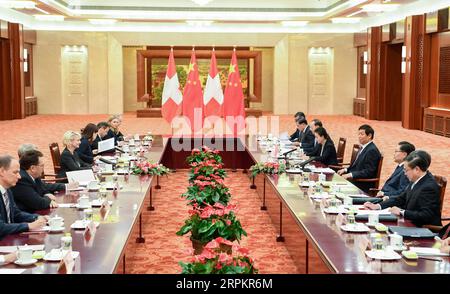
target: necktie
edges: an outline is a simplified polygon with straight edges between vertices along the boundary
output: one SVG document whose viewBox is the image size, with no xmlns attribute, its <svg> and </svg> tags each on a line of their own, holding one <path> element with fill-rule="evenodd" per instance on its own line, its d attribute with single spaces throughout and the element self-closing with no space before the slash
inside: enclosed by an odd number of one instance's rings
<svg viewBox="0 0 450 294">
<path fill-rule="evenodd" d="M 356 162 L 363 150 L 363 148 L 360 148 L 357 154 L 354 162 Z"/>
<path fill-rule="evenodd" d="M 7 215 L 7 223 L 10 223 L 11 222 L 10 213 L 10 203 L 9 198 L 7 192 L 6 192 L 2 194 L 5 207 L 5 208 Z"/>
</svg>

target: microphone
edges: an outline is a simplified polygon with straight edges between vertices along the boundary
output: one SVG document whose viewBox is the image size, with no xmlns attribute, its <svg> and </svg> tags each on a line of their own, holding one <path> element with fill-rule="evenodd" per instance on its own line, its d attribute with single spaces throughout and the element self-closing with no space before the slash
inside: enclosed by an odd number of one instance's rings
<svg viewBox="0 0 450 294">
<path fill-rule="evenodd" d="M 295 149 L 292 149 L 282 154 L 282 156 L 286 157 L 287 155 L 288 154 L 293 152 L 297 150 L 297 148 L 293 148 Z"/>
<path fill-rule="evenodd" d="M 124 153 L 126 152 L 122 149 L 116 146 L 115 145 L 115 149 L 120 152 L 123 153 Z"/>
</svg>

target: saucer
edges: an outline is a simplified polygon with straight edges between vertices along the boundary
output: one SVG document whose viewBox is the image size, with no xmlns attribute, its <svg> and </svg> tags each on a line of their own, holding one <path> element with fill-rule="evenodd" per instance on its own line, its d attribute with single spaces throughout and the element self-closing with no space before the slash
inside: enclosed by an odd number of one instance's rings
<svg viewBox="0 0 450 294">
<path fill-rule="evenodd" d="M 55 228 L 50 228 L 49 226 L 49 232 L 53 233 L 56 232 L 61 232 L 65 230 L 65 229 L 64 225 L 63 227 Z"/>
<path fill-rule="evenodd" d="M 396 260 L 401 259 L 401 256 L 397 253 L 395 251 L 389 250 L 372 250 L 370 251 L 365 251 L 365 253 L 369 258 L 381 260 Z"/>
<path fill-rule="evenodd" d="M 37 259 L 32 258 L 32 259 L 24 261 L 18 260 L 14 261 L 15 264 L 21 266 L 26 266 L 31 265 L 37 262 Z"/>
<path fill-rule="evenodd" d="M 366 222 L 365 224 L 370 227 L 374 227 L 379 224 L 377 223 L 372 223 Z"/>
<path fill-rule="evenodd" d="M 75 221 L 71 226 L 72 229 L 77 230 L 83 230 L 85 229 L 87 225 L 87 221 Z M 98 222 L 94 222 L 95 226 L 97 227 L 101 224 Z"/>
<path fill-rule="evenodd" d="M 78 204 L 77 204 L 74 206 L 78 209 L 86 209 L 91 208 L 91 204 L 89 202 L 89 204 L 85 206 L 81 206 Z"/>
<path fill-rule="evenodd" d="M 357 225 L 359 224 L 353 225 L 346 224 L 348 225 L 343 225 L 342 224 L 341 229 L 348 232 L 368 232 L 371 230 L 368 227 L 363 224 Z"/>
<path fill-rule="evenodd" d="M 394 251 L 403 251 L 407 250 L 407 246 L 403 245 L 400 247 L 394 247 L 389 245 L 385 247 L 387 248 Z"/>
</svg>

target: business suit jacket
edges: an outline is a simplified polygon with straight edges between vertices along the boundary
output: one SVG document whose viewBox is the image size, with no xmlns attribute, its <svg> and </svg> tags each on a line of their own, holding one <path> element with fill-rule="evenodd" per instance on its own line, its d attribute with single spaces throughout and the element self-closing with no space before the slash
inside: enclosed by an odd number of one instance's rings
<svg viewBox="0 0 450 294">
<path fill-rule="evenodd" d="M 347 168 L 347 172 L 352 174 L 352 179 L 365 179 L 376 178 L 378 169 L 378 165 L 381 158 L 381 154 L 375 144 L 372 142 L 365 147 L 361 152 L 356 160 Z M 352 182 L 355 185 L 363 191 L 368 192 L 370 188 L 375 188 L 375 183 Z"/>
<path fill-rule="evenodd" d="M 58 174 L 58 177 L 61 178 L 66 177 L 66 172 L 69 171 L 73 171 L 86 169 L 90 169 L 91 165 L 81 160 L 78 155 L 76 151 L 72 154 L 66 147 L 61 154 L 61 160 L 60 164 L 61 168 Z"/>
<path fill-rule="evenodd" d="M 110 128 L 107 134 L 103 139 L 104 140 L 112 138 L 114 138 L 115 144 L 116 146 L 118 141 L 123 141 L 124 139 L 124 138 L 123 134 L 119 131 L 117 133 L 111 128 Z"/>
<path fill-rule="evenodd" d="M 309 156 L 314 156 L 316 161 L 320 162 L 326 165 L 338 165 L 336 150 L 333 142 L 330 138 L 329 140 L 326 140 L 325 144 L 323 147 L 323 152 L 322 149 L 322 144 L 317 144 L 314 148 L 313 152 L 310 153 Z"/>
<path fill-rule="evenodd" d="M 14 197 L 8 188 L 6 193 L 7 193 L 9 198 L 10 206 L 10 210 L 11 222 L 8 222 L 5 206 L 3 201 L 3 197 L 0 196 L 0 239 L 10 234 L 13 234 L 28 231 L 28 223 L 35 221 L 38 217 L 38 215 L 25 212 L 21 211 L 16 205 L 14 201 Z"/>
<path fill-rule="evenodd" d="M 94 157 L 91 146 L 88 139 L 84 137 L 81 140 L 80 146 L 79 147 L 76 151 L 80 159 L 87 163 L 92 164 L 94 160 Z M 97 144 L 98 146 L 98 141 Z"/>
<path fill-rule="evenodd" d="M 44 195 L 48 193 L 53 193 L 55 190 L 47 188 L 59 188 L 56 190 L 61 190 L 65 189 L 65 185 L 60 183 L 50 186 L 46 186 L 40 178 L 34 179 L 24 170 L 21 169 L 20 172 L 21 179 L 17 182 L 16 186 L 12 187 L 11 191 L 13 194 L 15 202 L 18 208 L 24 211 L 29 212 L 35 212 L 35 211 L 49 208 L 51 200 L 49 197 Z"/>
<path fill-rule="evenodd" d="M 307 155 L 310 152 L 312 152 L 314 148 L 315 137 L 311 130 L 309 126 L 307 126 L 303 131 L 303 133 L 301 139 L 301 147 Z"/>
<path fill-rule="evenodd" d="M 406 188 L 406 190 L 397 197 L 389 199 L 380 203 L 382 209 L 395 206 L 405 210 L 404 215 L 405 219 L 410 219 L 416 226 L 429 225 L 441 225 L 440 196 L 440 188 L 431 173 L 427 172 L 425 176 L 417 182 L 413 189 L 411 189 L 412 183 Z"/>
<path fill-rule="evenodd" d="M 292 142 L 300 141 L 300 140 L 302 133 L 300 130 L 296 129 L 296 131 L 292 134 L 291 135 L 289 140 Z"/>
<path fill-rule="evenodd" d="M 380 191 L 383 191 L 385 196 L 386 195 L 392 197 L 396 197 L 402 193 L 406 189 L 410 182 L 408 178 L 406 176 L 403 169 L 403 166 L 398 165 L 391 176 L 388 178 L 383 187 Z"/>
</svg>

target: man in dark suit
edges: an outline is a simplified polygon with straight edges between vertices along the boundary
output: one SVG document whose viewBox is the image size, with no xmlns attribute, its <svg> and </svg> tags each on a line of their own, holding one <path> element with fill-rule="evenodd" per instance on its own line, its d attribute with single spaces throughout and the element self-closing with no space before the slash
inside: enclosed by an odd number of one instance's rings
<svg viewBox="0 0 450 294">
<path fill-rule="evenodd" d="M 93 141 L 91 145 L 92 150 L 93 154 L 97 154 L 98 144 L 98 142 L 104 140 L 108 139 L 107 135 L 110 128 L 110 127 L 108 123 L 103 121 L 104 122 L 99 122 L 97 125 L 97 129 L 98 129 L 96 138 Z"/>
<path fill-rule="evenodd" d="M 319 144 L 318 143 L 317 138 L 315 138 L 314 141 L 313 149 L 309 152 L 305 154 L 308 156 L 314 156 L 313 154 L 321 153 L 322 146 Z M 323 128 L 323 126 L 322 122 L 318 119 L 313 119 L 310 124 L 310 128 L 313 134 L 315 135 L 315 130 L 320 127 L 321 128 Z"/>
<path fill-rule="evenodd" d="M 427 160 L 428 152 L 417 150 L 408 155 L 405 161 L 404 169 L 406 175 L 411 182 L 403 193 L 397 197 L 389 199 L 378 204 L 367 202 L 363 205 L 367 208 L 375 210 L 389 208 L 391 213 L 403 217 L 412 221 L 416 226 L 429 225 L 441 226 L 440 195 L 440 188 L 433 176 L 428 170 L 430 160 Z"/>
<path fill-rule="evenodd" d="M 377 194 L 378 197 L 383 197 L 383 201 L 393 197 L 396 197 L 402 193 L 410 183 L 404 172 L 404 160 L 409 154 L 415 150 L 415 146 L 408 142 L 404 141 L 399 142 L 394 152 L 394 161 L 398 164 L 392 175 L 388 178 L 383 187 Z"/>
<path fill-rule="evenodd" d="M 358 130 L 358 136 L 359 142 L 362 146 L 354 162 L 347 168 L 342 169 L 338 171 L 338 174 L 350 181 L 353 179 L 368 179 L 377 177 L 378 166 L 381 158 L 381 154 L 376 146 L 373 142 L 374 135 L 374 131 L 372 127 L 368 125 L 361 125 Z M 363 191 L 367 193 L 370 188 L 374 188 L 374 182 L 358 182 L 354 181 L 353 184 Z"/>
<path fill-rule="evenodd" d="M 299 129 L 297 127 L 295 131 L 292 135 L 291 133 L 290 140 L 292 142 L 299 141 L 301 137 L 301 133 Z M 296 124 L 297 126 L 297 121 L 301 118 L 305 118 L 305 114 L 302 112 L 297 112 L 294 117 L 294 121 Z"/>
<path fill-rule="evenodd" d="M 40 216 L 21 211 L 16 205 L 14 201 L 14 198 L 10 190 L 11 187 L 15 186 L 20 177 L 19 161 L 8 155 L 0 155 L 0 209 L 0 239 L 7 235 L 42 228 L 47 223 L 48 217 L 46 216 Z"/>
<path fill-rule="evenodd" d="M 314 147 L 315 137 L 306 119 L 304 118 L 300 118 L 297 122 L 297 126 L 301 133 L 301 138 L 299 143 L 293 143 L 296 145 L 300 146 L 305 153 L 306 154 L 307 154 L 313 151 Z"/>
<path fill-rule="evenodd" d="M 32 150 L 23 154 L 19 161 L 20 163 L 20 178 L 15 186 L 11 188 L 17 206 L 23 211 L 32 212 L 45 209 L 58 207 L 56 202 L 56 198 L 52 193 L 65 189 L 65 184 L 58 183 L 51 185 L 44 185 L 41 178 L 44 168 L 44 163 L 42 159 L 43 155 L 39 150 Z"/>
</svg>

